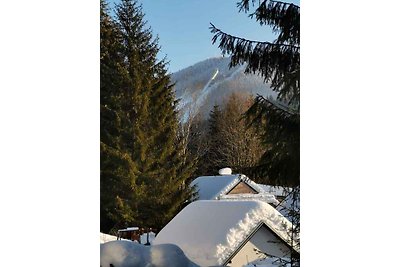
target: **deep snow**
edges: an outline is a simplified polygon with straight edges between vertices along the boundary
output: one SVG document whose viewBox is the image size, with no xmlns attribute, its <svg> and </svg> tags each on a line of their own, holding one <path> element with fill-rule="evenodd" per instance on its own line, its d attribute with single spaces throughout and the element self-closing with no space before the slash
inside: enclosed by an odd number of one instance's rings
<svg viewBox="0 0 400 267">
<path fill-rule="evenodd" d="M 107 267 L 111 266 L 118 267 L 193 267 L 198 267 L 188 259 L 180 248 L 175 245 L 170 244 L 166 244 L 150 246 L 145 246 L 134 242 L 119 240 L 105 243 L 100 245 L 100 267 Z"/>
</svg>

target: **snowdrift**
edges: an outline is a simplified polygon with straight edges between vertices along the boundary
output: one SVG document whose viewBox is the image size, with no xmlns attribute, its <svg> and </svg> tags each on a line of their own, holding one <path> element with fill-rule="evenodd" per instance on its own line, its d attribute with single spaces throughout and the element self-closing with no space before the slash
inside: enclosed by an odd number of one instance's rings
<svg viewBox="0 0 400 267">
<path fill-rule="evenodd" d="M 179 267 L 199 267 L 189 260 L 178 246 L 171 244 L 166 244 L 150 246 L 145 246 L 134 242 L 119 240 L 117 241 L 111 241 L 100 245 L 100 263 L 101 267 L 108 267 L 112 266 L 117 267 L 172 267 L 170 266 Z"/>
</svg>

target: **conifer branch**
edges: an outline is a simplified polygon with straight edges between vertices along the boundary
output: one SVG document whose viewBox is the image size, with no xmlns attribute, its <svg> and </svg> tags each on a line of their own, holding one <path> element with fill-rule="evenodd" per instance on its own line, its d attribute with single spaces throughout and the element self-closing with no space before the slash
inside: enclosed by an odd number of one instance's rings
<svg viewBox="0 0 400 267">
<path fill-rule="evenodd" d="M 231 58 L 230 67 L 241 65 L 247 63 L 245 72 L 261 74 L 264 78 L 265 82 L 270 82 L 272 89 L 277 92 L 279 100 L 284 100 L 289 102 L 290 104 L 298 102 L 299 98 L 299 91 L 297 87 L 299 83 L 300 47 L 297 45 L 286 43 L 253 41 L 227 34 L 216 27 L 211 22 L 211 32 L 215 34 L 212 38 L 212 43 L 219 41 L 219 47 L 223 54 L 230 54 Z"/>
<path fill-rule="evenodd" d="M 237 2 L 237 7 L 239 8 L 239 12 L 243 11 L 246 12 L 249 10 L 249 1 L 251 0 L 242 0 L 242 2 Z M 292 3 L 284 2 L 283 1 L 269 0 L 270 1 L 270 2 L 285 5 L 291 5 L 295 8 L 300 9 L 300 7 Z M 253 7 L 256 1 L 257 0 L 252 0 Z M 267 1 L 269 1 L 268 0 L 264 0 L 263 3 Z"/>
<path fill-rule="evenodd" d="M 283 46 L 286 47 L 294 49 L 296 52 L 300 50 L 300 46 L 284 43 L 274 43 L 266 41 L 262 41 L 250 40 L 240 37 L 229 34 L 224 32 L 218 28 L 212 23 L 209 24 L 212 25 L 208 28 L 212 31 L 211 32 L 215 34 L 212 39 L 212 44 L 214 44 L 220 36 L 220 39 L 227 38 L 232 39 L 234 43 L 235 42 L 246 43 L 258 45 L 267 45 L 279 47 Z"/>
<path fill-rule="evenodd" d="M 283 4 L 290 5 L 292 5 L 297 8 L 300 9 L 300 7 L 295 4 L 286 2 L 273 0 L 268 0 L 271 2 Z"/>
<path fill-rule="evenodd" d="M 289 3 L 278 1 L 266 0 L 262 0 L 264 1 L 259 1 L 258 6 L 254 12 L 249 15 L 250 18 L 254 18 L 262 25 L 268 25 L 272 27 L 273 31 L 279 33 L 279 35 L 275 42 L 282 43 L 299 44 L 300 42 L 299 35 L 300 37 L 300 8 L 293 3 Z M 237 3 L 240 11 L 249 12 L 249 0 L 242 0 L 242 2 Z M 253 7 L 255 4 L 254 0 L 252 1 Z"/>
</svg>

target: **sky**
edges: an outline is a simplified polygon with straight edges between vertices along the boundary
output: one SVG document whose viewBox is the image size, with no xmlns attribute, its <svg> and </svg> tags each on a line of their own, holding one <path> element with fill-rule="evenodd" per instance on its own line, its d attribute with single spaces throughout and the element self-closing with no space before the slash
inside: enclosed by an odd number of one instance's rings
<svg viewBox="0 0 400 267">
<path fill-rule="evenodd" d="M 192 65 L 207 58 L 221 56 L 221 52 L 218 48 L 218 43 L 212 44 L 211 40 L 213 35 L 210 31 L 209 27 L 211 22 L 218 28 L 229 34 L 259 41 L 272 41 L 275 36 L 272 31 L 268 26 L 261 26 L 253 19 L 248 18 L 248 14 L 243 13 L 239 13 L 236 4 L 239 0 L 139 0 L 142 4 L 145 17 L 154 34 L 159 36 L 159 43 L 161 50 L 159 54 L 159 58 L 166 56 L 169 63 L 169 71 L 174 72 Z M 297 0 L 293 3 L 300 4 Z M 113 0 L 114 3 L 120 2 Z"/>
</svg>

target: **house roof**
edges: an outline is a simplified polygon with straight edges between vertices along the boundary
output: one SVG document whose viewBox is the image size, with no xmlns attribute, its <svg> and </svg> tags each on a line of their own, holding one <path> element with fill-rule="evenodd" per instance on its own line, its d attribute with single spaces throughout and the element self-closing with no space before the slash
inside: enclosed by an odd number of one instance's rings
<svg viewBox="0 0 400 267">
<path fill-rule="evenodd" d="M 139 230 L 139 227 L 128 227 L 125 229 L 119 229 L 118 232 L 124 232 L 135 231 Z"/>
<path fill-rule="evenodd" d="M 249 178 L 244 175 L 240 174 L 236 174 L 232 175 L 208 176 L 202 176 L 195 179 L 191 184 L 192 187 L 196 187 L 198 195 L 198 200 L 210 200 L 225 199 L 229 200 L 244 199 L 244 198 L 250 200 L 255 199 L 262 200 L 268 203 L 272 203 L 276 205 L 279 203 L 276 199 L 274 195 L 266 190 L 267 189 L 271 192 L 271 188 L 258 184 L 254 182 Z M 227 195 L 236 185 L 241 182 L 245 183 L 257 192 L 257 194 L 243 194 Z"/>
<path fill-rule="evenodd" d="M 117 240 L 117 237 L 115 236 L 103 233 L 100 232 L 100 244 L 101 244 L 111 241 Z"/>
<path fill-rule="evenodd" d="M 292 190 L 292 188 L 279 186 L 266 185 L 262 184 L 258 184 L 258 186 L 262 188 L 263 191 L 271 194 L 275 196 L 281 196 L 286 197 Z"/>
<path fill-rule="evenodd" d="M 199 177 L 192 181 L 191 186 L 195 186 L 198 190 L 198 200 L 210 200 L 217 199 L 223 192 L 227 192 L 235 186 L 239 181 L 239 174 L 233 175 L 209 176 L 203 176 Z"/>
<path fill-rule="evenodd" d="M 262 201 L 252 200 L 239 200 L 235 201 L 219 200 L 203 200 L 193 202 L 186 207 L 165 226 L 156 237 L 153 244 L 160 244 L 169 243 L 177 245 L 183 250 L 187 257 L 200 266 L 205 266 L 220 265 L 234 253 L 254 231 L 262 222 L 284 241 L 289 242 L 290 238 L 288 231 L 292 224 L 270 205 Z"/>
</svg>

